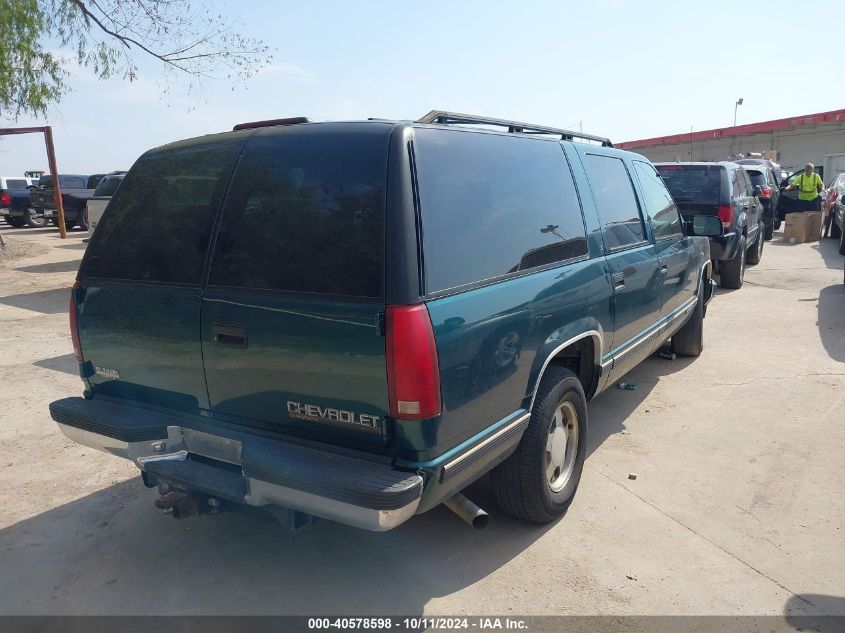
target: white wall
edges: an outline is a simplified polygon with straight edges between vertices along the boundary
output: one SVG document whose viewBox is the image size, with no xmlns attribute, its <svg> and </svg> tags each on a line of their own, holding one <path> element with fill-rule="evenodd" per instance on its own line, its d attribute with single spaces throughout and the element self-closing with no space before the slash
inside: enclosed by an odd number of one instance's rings
<svg viewBox="0 0 845 633">
<path fill-rule="evenodd" d="M 779 151 L 779 162 L 786 171 L 801 168 L 807 161 L 823 167 L 827 155 L 845 153 L 845 123 L 744 136 L 737 136 L 734 140 L 729 137 L 693 142 L 692 147 L 692 161 L 711 161 L 726 160 L 733 154 L 752 152 L 762 152 L 772 149 Z M 650 147 L 632 150 L 645 156 L 654 161 L 690 161 L 690 143 Z"/>
</svg>

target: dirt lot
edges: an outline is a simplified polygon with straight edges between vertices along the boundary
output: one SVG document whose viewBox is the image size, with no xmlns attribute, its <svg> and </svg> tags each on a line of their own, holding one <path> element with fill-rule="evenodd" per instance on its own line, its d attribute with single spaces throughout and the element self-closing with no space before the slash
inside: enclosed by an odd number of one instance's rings
<svg viewBox="0 0 845 633">
<path fill-rule="evenodd" d="M 741 291 L 720 291 L 707 312 L 705 353 L 697 360 L 652 358 L 627 376 L 637 391 L 610 390 L 591 403 L 590 453 L 579 493 L 568 515 L 557 524 L 539 528 L 514 521 L 494 509 L 482 481 L 470 495 L 492 513 L 491 527 L 477 533 L 441 507 L 387 534 L 369 533 L 327 522 L 316 524 L 292 540 L 270 520 L 237 514 L 178 522 L 154 511 L 154 492 L 143 487 L 133 465 L 66 441 L 48 417 L 50 400 L 82 392 L 67 331 L 67 292 L 84 249 L 81 232 L 60 240 L 55 229 L 2 230 L 9 245 L 0 265 L 0 614 L 285 614 L 289 613 L 436 614 L 845 614 L 845 292 L 842 261 L 833 242 L 789 246 L 777 240 L 766 245 L 761 265 L 750 268 Z"/>
</svg>

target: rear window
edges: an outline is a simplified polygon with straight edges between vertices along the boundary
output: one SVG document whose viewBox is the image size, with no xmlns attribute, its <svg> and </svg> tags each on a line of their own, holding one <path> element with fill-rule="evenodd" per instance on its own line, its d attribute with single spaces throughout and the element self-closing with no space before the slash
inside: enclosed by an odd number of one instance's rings
<svg viewBox="0 0 845 633">
<path fill-rule="evenodd" d="M 95 189 L 100 181 L 104 176 L 101 174 L 88 177 L 85 188 L 90 189 Z"/>
<path fill-rule="evenodd" d="M 435 292 L 587 255 L 587 243 L 579 200 L 562 147 L 557 143 L 510 136 L 422 128 L 416 130 L 415 152 L 421 205 L 426 287 L 428 292 Z"/>
<path fill-rule="evenodd" d="M 200 284 L 206 251 L 216 213 L 228 174 L 243 144 L 243 137 L 239 136 L 198 144 L 181 144 L 147 153 L 138 160 L 115 193 L 89 244 L 82 270 L 84 275 L 99 278 L 182 284 Z"/>
<path fill-rule="evenodd" d="M 50 175 L 42 175 L 38 181 L 38 185 L 47 188 L 53 188 L 53 177 Z"/>
<path fill-rule="evenodd" d="M 656 167 L 676 202 L 681 205 L 688 204 L 708 204 L 719 205 L 722 198 L 722 182 L 724 170 L 721 166 L 701 165 L 660 165 Z"/>
<path fill-rule="evenodd" d="M 756 170 L 746 170 L 746 172 L 750 178 L 752 185 L 757 186 L 767 186 L 767 179 L 764 173 L 760 171 Z"/>
<path fill-rule="evenodd" d="M 102 178 L 96 188 L 93 195 L 96 197 L 108 197 L 112 196 L 123 178 L 115 177 L 107 177 Z"/>
<path fill-rule="evenodd" d="M 27 181 L 23 179 L 6 179 L 6 188 L 10 190 L 19 189 L 26 189 L 28 185 Z"/>
<path fill-rule="evenodd" d="M 342 131 L 333 126 L 261 130 L 250 140 L 238 165 L 223 212 L 209 279 L 210 285 L 374 298 L 382 295 L 383 237 L 389 126 L 368 125 Z"/>
</svg>

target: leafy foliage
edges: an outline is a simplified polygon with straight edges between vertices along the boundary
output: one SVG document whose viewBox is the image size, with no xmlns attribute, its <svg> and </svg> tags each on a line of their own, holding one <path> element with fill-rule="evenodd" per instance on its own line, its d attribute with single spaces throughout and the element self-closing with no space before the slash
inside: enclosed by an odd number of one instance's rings
<svg viewBox="0 0 845 633">
<path fill-rule="evenodd" d="M 0 116 L 16 119 L 24 114 L 45 115 L 49 105 L 59 101 L 67 89 L 67 73 L 63 67 L 61 55 L 44 49 L 45 42 L 52 40 L 73 51 L 79 65 L 88 69 L 100 79 L 121 77 L 132 81 L 140 77 L 139 59 L 147 58 L 159 61 L 162 71 L 162 86 L 166 91 L 171 80 L 178 77 L 187 79 L 189 91 L 194 90 L 204 78 L 226 79 L 235 84 L 243 82 L 273 60 L 269 47 L 257 40 L 246 37 L 232 30 L 229 20 L 205 3 L 188 0 L 31 0 L 0 0 L 0 97 Z"/>
</svg>

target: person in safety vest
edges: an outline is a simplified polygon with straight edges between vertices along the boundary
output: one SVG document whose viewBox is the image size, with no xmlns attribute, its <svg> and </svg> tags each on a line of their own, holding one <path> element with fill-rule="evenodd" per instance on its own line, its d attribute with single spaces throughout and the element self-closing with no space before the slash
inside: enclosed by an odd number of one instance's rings
<svg viewBox="0 0 845 633">
<path fill-rule="evenodd" d="M 820 210 L 820 194 L 824 187 L 820 176 L 814 172 L 814 165 L 811 163 L 807 163 L 803 172 L 798 177 L 793 177 L 791 183 L 786 187 L 786 191 L 798 189 L 797 211 L 816 211 Z"/>
</svg>

